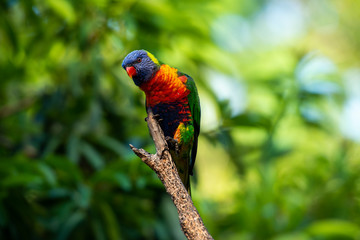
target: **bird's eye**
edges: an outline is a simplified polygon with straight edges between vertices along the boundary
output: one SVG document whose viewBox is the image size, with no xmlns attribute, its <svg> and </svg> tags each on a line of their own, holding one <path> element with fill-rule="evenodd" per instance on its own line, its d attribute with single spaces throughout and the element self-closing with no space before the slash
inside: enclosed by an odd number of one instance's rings
<svg viewBox="0 0 360 240">
<path fill-rule="evenodd" d="M 137 62 L 139 63 L 143 60 L 141 58 L 137 58 Z"/>
</svg>

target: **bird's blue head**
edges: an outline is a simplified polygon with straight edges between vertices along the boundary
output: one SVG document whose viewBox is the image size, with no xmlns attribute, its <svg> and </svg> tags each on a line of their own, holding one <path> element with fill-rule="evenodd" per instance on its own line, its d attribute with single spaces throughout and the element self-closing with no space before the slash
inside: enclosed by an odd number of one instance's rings
<svg viewBox="0 0 360 240">
<path fill-rule="evenodd" d="M 152 78 L 160 68 L 160 64 L 158 60 L 150 53 L 144 50 L 135 50 L 128 54 L 123 61 L 122 66 L 125 69 L 127 73 L 133 80 L 136 85 L 139 86 L 143 83 L 148 81 L 152 79 Z"/>
</svg>

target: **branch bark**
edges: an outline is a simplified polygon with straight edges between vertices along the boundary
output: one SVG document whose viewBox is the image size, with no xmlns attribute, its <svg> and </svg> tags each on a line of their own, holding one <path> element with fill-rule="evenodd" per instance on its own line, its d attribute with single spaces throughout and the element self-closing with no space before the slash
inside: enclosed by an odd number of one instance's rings
<svg viewBox="0 0 360 240">
<path fill-rule="evenodd" d="M 153 114 L 150 108 L 148 110 L 148 114 L 147 121 L 149 130 L 156 147 L 156 154 L 151 154 L 142 149 L 138 149 L 130 144 L 131 148 L 137 156 L 155 172 L 163 184 L 168 194 L 170 195 L 173 202 L 177 209 L 182 230 L 187 238 L 190 240 L 198 240 L 213 239 L 207 230 L 197 210 L 194 205 L 190 196 L 182 183 L 177 171 L 175 164 L 172 160 L 167 143 L 164 136 L 163 132 Z"/>
</svg>

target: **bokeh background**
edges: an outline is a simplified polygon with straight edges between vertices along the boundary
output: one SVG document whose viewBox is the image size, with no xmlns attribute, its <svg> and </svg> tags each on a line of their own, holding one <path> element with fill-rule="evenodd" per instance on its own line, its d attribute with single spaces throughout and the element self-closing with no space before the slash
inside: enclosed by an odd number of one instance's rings
<svg viewBox="0 0 360 240">
<path fill-rule="evenodd" d="M 144 95 L 132 82 L 121 67 L 122 59 L 132 50 L 145 49 L 153 53 L 159 60 L 177 68 L 193 77 L 198 85 L 202 108 L 201 134 L 195 176 L 192 180 L 193 200 L 214 239 L 257 240 L 360 239 L 360 2 L 351 0 L 202 0 L 196 1 L 146 0 L 1 0 L 0 5 L 0 239 L 165 239 L 184 239 L 178 223 L 176 210 L 156 175 L 131 152 L 128 143 L 155 152 L 145 121 Z"/>
</svg>

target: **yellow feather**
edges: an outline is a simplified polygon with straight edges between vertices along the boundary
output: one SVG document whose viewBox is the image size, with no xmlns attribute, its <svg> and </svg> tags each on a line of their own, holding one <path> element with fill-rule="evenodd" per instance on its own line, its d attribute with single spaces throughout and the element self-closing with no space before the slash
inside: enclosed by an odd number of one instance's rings
<svg viewBox="0 0 360 240">
<path fill-rule="evenodd" d="M 147 52 L 148 57 L 156 64 L 160 64 L 158 60 L 156 59 L 154 55 L 149 52 Z"/>
</svg>

